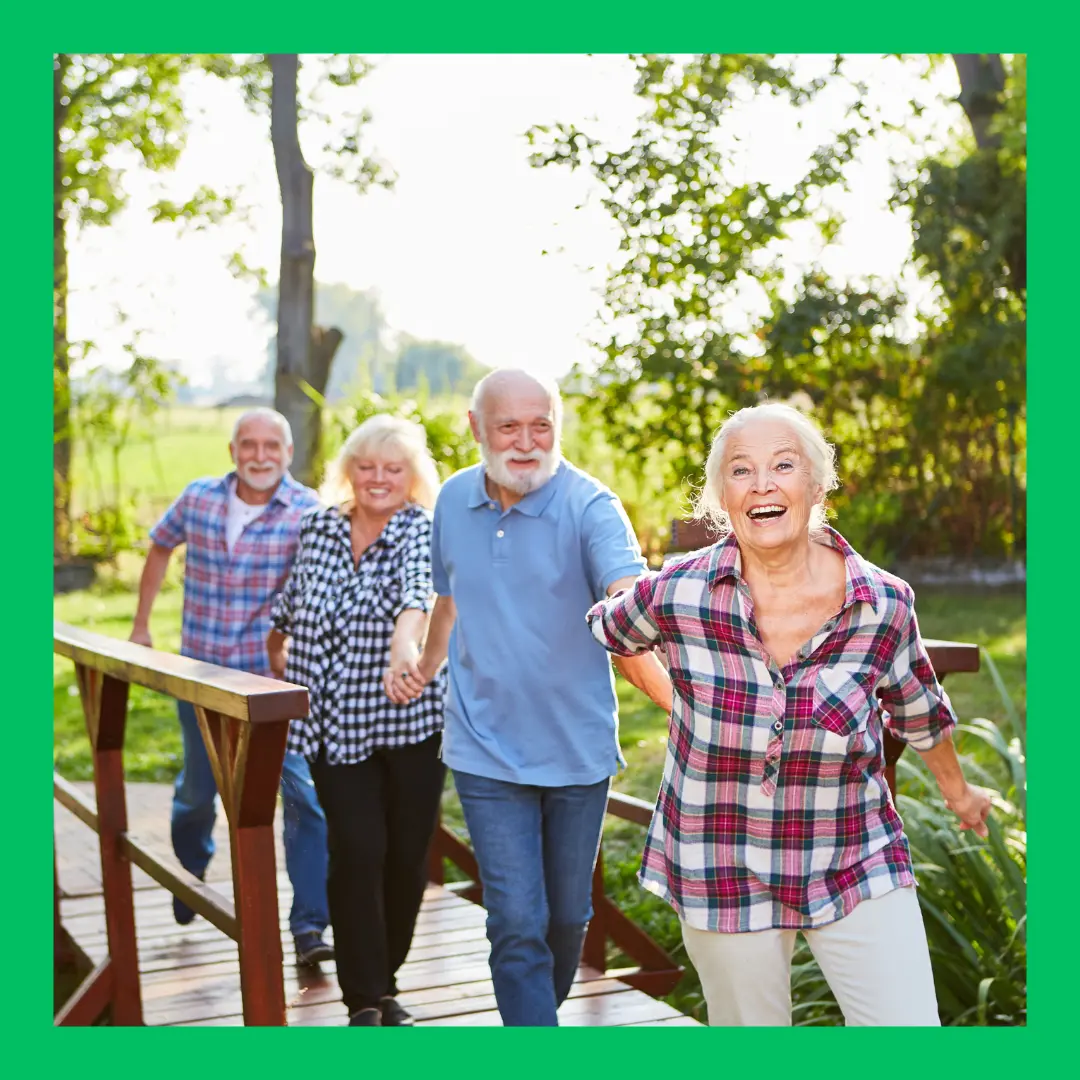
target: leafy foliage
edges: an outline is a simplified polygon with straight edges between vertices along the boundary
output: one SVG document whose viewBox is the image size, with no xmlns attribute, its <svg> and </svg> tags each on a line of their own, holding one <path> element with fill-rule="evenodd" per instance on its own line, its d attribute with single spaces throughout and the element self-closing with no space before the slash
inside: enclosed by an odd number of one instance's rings
<svg viewBox="0 0 1080 1080">
<path fill-rule="evenodd" d="M 795 67 L 770 57 L 728 53 L 689 58 L 636 56 L 643 119 L 627 146 L 612 148 L 571 125 L 532 129 L 533 164 L 587 168 L 601 184 L 603 204 L 622 231 L 623 262 L 608 277 L 603 314 L 607 328 L 597 369 L 574 373 L 584 422 L 618 434 L 629 468 L 658 477 L 669 491 L 697 481 L 714 431 L 730 410 L 766 399 L 791 399 L 812 409 L 837 443 L 845 486 L 834 501 L 844 530 L 874 557 L 947 551 L 1000 553 L 1022 548 L 1024 531 L 1018 475 L 1023 471 L 1024 300 L 1007 263 L 1024 216 L 1024 58 L 1014 59 L 996 123 L 1000 145 L 969 155 L 963 145 L 928 159 L 910 176 L 898 176 L 895 207 L 912 209 L 914 265 L 937 284 L 938 311 L 917 313 L 916 334 L 905 328 L 910 302 L 894 283 L 834 280 L 817 262 L 798 277 L 789 271 L 788 242 L 797 233 L 818 235 L 822 252 L 836 240 L 840 223 L 832 206 L 862 145 L 898 125 L 875 111 L 839 56 L 826 77 L 799 81 Z M 782 191 L 744 175 L 734 117 L 742 103 L 774 97 L 796 111 L 829 86 L 849 83 L 847 126 L 814 153 L 798 180 Z"/>
<path fill-rule="evenodd" d="M 388 414 L 420 424 L 425 429 L 429 449 L 443 481 L 457 471 L 479 461 L 478 449 L 468 424 L 464 402 L 451 399 L 431 400 L 424 389 L 414 397 L 396 394 L 384 396 L 371 391 L 364 391 L 356 395 L 344 409 L 332 413 L 325 455 L 329 457 L 358 425 L 373 415 Z"/>
<path fill-rule="evenodd" d="M 151 433 L 154 419 L 173 396 L 179 375 L 139 349 L 139 333 L 125 346 L 131 364 L 118 373 L 102 366 L 94 367 L 74 388 L 72 403 L 72 429 L 85 453 L 93 494 L 73 530 L 73 548 L 81 557 L 112 560 L 122 551 L 136 549 L 141 539 L 135 501 L 124 481 L 121 460 L 127 446 Z"/>
</svg>

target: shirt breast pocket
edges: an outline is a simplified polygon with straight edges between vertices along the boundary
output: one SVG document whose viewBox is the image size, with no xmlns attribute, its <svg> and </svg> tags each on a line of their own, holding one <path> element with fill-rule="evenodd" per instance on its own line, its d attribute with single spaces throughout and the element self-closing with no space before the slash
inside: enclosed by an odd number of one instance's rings
<svg viewBox="0 0 1080 1080">
<path fill-rule="evenodd" d="M 361 591 L 364 598 L 361 606 L 371 617 L 384 620 L 392 620 L 394 611 L 401 602 L 402 588 L 400 579 L 394 575 L 375 574 L 364 581 Z"/>
<path fill-rule="evenodd" d="M 865 729 L 873 710 L 875 679 L 873 670 L 868 665 L 833 664 L 822 667 L 815 679 L 812 720 L 814 725 L 825 732 L 847 739 Z"/>
</svg>

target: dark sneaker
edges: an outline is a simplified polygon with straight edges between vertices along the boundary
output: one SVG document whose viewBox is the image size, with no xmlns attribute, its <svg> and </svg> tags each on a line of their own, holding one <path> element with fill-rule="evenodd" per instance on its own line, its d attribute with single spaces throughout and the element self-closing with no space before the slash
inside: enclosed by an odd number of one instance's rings
<svg viewBox="0 0 1080 1080">
<path fill-rule="evenodd" d="M 175 921 L 180 925 L 188 925 L 195 919 L 197 913 L 175 896 L 173 896 L 173 911 Z M 205 880 L 205 872 L 200 875 L 196 875 L 201 882 Z"/>
<path fill-rule="evenodd" d="M 371 1007 L 359 1010 L 350 1015 L 348 1026 L 382 1026 L 382 1017 L 378 1008 Z"/>
<path fill-rule="evenodd" d="M 324 961 L 330 961 L 334 959 L 334 950 L 329 944 L 325 943 L 320 933 L 316 932 L 310 932 L 296 936 L 294 940 L 297 964 L 301 966 L 314 966 Z"/>
<path fill-rule="evenodd" d="M 414 1026 L 415 1022 L 413 1016 L 392 996 L 385 996 L 380 1001 L 382 1026 Z"/>
</svg>

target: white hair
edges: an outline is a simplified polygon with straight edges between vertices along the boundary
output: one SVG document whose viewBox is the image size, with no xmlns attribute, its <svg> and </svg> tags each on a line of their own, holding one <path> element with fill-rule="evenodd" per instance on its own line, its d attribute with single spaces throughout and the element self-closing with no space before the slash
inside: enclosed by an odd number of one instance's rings
<svg viewBox="0 0 1080 1080">
<path fill-rule="evenodd" d="M 499 389 L 501 384 L 524 379 L 530 381 L 546 392 L 551 402 L 553 422 L 557 437 L 561 434 L 562 420 L 562 402 L 560 390 L 555 381 L 518 368 L 498 368 L 491 371 L 478 381 L 473 390 L 470 403 L 469 410 L 476 418 L 482 434 L 484 430 L 483 411 L 484 402 L 489 392 Z"/>
<path fill-rule="evenodd" d="M 705 481 L 695 500 L 694 519 L 706 521 L 717 533 L 730 531 L 730 518 L 721 503 L 723 485 L 721 471 L 727 444 L 731 437 L 753 420 L 762 419 L 781 421 L 792 429 L 809 464 L 812 484 L 822 492 L 811 513 L 809 527 L 812 534 L 821 531 L 825 525 L 825 496 L 840 485 L 836 469 L 836 449 L 826 439 L 815 421 L 794 407 L 780 403 L 764 403 L 739 410 L 728 417 L 721 426 L 713 440 L 705 467 Z"/>
<path fill-rule="evenodd" d="M 293 437 L 290 424 L 285 416 L 279 412 L 268 407 L 257 407 L 243 411 L 235 422 L 230 441 L 230 445 L 235 445 L 241 426 L 251 420 L 264 420 L 276 426 L 282 435 L 283 442 L 286 448 L 293 448 Z"/>
<path fill-rule="evenodd" d="M 428 509 L 433 509 L 440 484 L 436 466 L 428 448 L 426 432 L 420 424 L 386 414 L 378 414 L 368 418 L 351 433 L 336 456 L 327 466 L 319 494 L 326 506 L 338 506 L 352 502 L 354 495 L 348 471 L 351 464 L 362 457 L 399 454 L 408 464 L 412 474 L 407 499 Z"/>
</svg>

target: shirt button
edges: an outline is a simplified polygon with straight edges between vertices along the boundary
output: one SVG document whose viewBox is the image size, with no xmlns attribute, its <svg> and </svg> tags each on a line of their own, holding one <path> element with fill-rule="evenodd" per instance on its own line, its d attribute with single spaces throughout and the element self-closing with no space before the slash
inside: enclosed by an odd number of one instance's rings
<svg viewBox="0 0 1080 1080">
<path fill-rule="evenodd" d="M 773 724 L 775 731 L 781 731 L 783 728 L 783 722 L 778 720 Z"/>
<path fill-rule="evenodd" d="M 502 530 L 498 530 L 496 534 L 497 538 L 503 538 L 504 536 L 504 531 Z"/>
<path fill-rule="evenodd" d="M 492 501 L 488 503 L 488 508 L 493 510 L 495 509 L 495 505 Z"/>
</svg>

